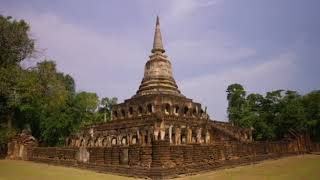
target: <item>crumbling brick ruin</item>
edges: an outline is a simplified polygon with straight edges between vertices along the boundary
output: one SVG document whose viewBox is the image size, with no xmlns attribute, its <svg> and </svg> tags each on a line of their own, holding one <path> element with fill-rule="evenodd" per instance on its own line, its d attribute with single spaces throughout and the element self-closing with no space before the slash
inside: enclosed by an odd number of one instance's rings
<svg viewBox="0 0 320 180">
<path fill-rule="evenodd" d="M 38 144 L 37 140 L 33 137 L 29 131 L 25 130 L 21 133 L 19 134 L 14 137 L 8 144 L 7 157 L 10 159 L 18 159 L 27 160 L 29 156 L 30 157 L 31 152 L 30 150 L 34 147 L 38 146 Z"/>
<path fill-rule="evenodd" d="M 254 142 L 252 138 L 252 130 L 236 127 L 229 123 L 215 121 L 210 118 L 200 104 L 185 97 L 179 90 L 173 77 L 171 65 L 163 47 L 160 30 L 159 19 L 157 18 L 152 54 L 146 64 L 143 80 L 136 94 L 130 99 L 126 100 L 122 103 L 114 106 L 112 112 L 112 121 L 87 127 L 77 134 L 71 136 L 67 140 L 66 147 L 36 147 L 30 148 L 31 155 L 28 152 L 28 160 L 53 164 L 71 166 L 90 169 L 102 172 L 109 172 L 127 176 L 161 178 L 175 177 L 181 174 L 187 174 L 211 170 L 219 168 L 255 162 L 267 159 L 303 153 L 313 150 L 320 151 L 319 145 L 310 143 L 305 137 L 297 137 L 277 142 Z"/>
</svg>

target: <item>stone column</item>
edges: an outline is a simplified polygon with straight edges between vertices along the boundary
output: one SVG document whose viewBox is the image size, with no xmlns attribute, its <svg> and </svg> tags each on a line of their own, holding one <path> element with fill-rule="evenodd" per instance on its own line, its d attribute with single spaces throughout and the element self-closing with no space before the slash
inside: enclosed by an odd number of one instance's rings
<svg viewBox="0 0 320 180">
<path fill-rule="evenodd" d="M 197 140 L 196 138 L 196 142 L 200 144 L 201 143 L 202 133 L 202 128 L 197 128 L 196 134 L 197 132 L 196 136 Z"/>
<path fill-rule="evenodd" d="M 187 129 L 187 144 L 193 143 L 192 142 L 192 128 L 191 130 L 188 126 Z"/>
<path fill-rule="evenodd" d="M 169 131 L 169 140 L 170 144 L 174 143 L 172 141 L 172 130 L 173 126 L 171 125 L 170 124 Z"/>
<path fill-rule="evenodd" d="M 156 127 L 155 127 L 153 132 L 154 138 L 154 140 L 158 140 L 159 134 L 159 129 Z"/>
<path fill-rule="evenodd" d="M 210 144 L 210 134 L 208 130 L 207 129 L 205 141 L 206 144 Z"/>
<path fill-rule="evenodd" d="M 111 147 L 111 137 L 109 136 L 107 136 L 107 147 Z"/>
<path fill-rule="evenodd" d="M 177 127 L 176 129 L 175 127 L 175 143 L 176 145 L 180 145 L 181 143 L 181 129 Z"/>
<path fill-rule="evenodd" d="M 145 131 L 142 131 L 141 134 L 140 138 L 141 136 L 140 140 L 141 138 L 140 143 L 141 145 L 145 145 L 146 144 L 145 135 Z"/>
<path fill-rule="evenodd" d="M 128 137 L 127 139 L 128 143 L 128 145 L 131 145 L 132 139 L 132 134 L 130 134 L 132 133 L 128 134 L 127 138 Z"/>
<path fill-rule="evenodd" d="M 141 142 L 140 141 L 140 133 L 138 129 L 136 133 L 137 133 L 137 143 Z"/>
<path fill-rule="evenodd" d="M 166 133 L 165 124 L 163 120 L 160 125 L 160 136 L 161 140 L 165 140 L 165 135 Z"/>
</svg>

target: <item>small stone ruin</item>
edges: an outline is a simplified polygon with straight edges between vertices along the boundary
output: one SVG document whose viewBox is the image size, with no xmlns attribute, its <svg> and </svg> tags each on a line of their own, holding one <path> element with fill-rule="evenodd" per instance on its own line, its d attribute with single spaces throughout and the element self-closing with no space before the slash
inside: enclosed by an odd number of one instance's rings
<svg viewBox="0 0 320 180">
<path fill-rule="evenodd" d="M 26 130 L 23 130 L 22 133 L 16 135 L 8 144 L 7 158 L 10 159 L 17 159 L 28 160 L 29 155 L 30 157 L 31 150 L 33 147 L 37 147 L 38 146 L 38 142 L 37 141 L 31 134 L 32 133 Z"/>
</svg>

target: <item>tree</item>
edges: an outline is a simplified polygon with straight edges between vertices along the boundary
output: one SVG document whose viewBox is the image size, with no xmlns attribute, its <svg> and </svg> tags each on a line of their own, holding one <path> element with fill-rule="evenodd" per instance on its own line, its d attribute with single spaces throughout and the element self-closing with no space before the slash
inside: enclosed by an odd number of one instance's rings
<svg viewBox="0 0 320 180">
<path fill-rule="evenodd" d="M 20 66 L 20 62 L 27 58 L 32 56 L 34 52 L 34 40 L 30 38 L 28 34 L 30 28 L 26 22 L 22 20 L 18 21 L 0 15 L 0 147 L 1 149 L 8 139 L 18 132 L 25 128 L 31 129 L 33 135 L 39 140 L 42 145 L 49 146 L 63 145 L 65 138 L 85 125 L 102 122 L 110 118 L 112 105 L 116 103 L 117 98 L 104 98 L 100 103 L 99 98 L 96 93 L 88 92 L 76 92 L 75 81 L 70 75 L 66 75 L 58 71 L 55 62 L 50 60 L 46 60 L 39 62 L 36 66 L 25 69 Z"/>
<path fill-rule="evenodd" d="M 34 40 L 30 38 L 28 34 L 30 29 L 29 25 L 23 20 L 17 21 L 12 19 L 10 16 L 6 17 L 0 15 L 0 67 L 7 67 L 12 65 L 16 65 L 25 59 L 33 54 L 34 50 Z"/>
<path fill-rule="evenodd" d="M 293 131 L 301 134 L 308 133 L 316 140 L 320 140 L 320 91 L 315 91 L 303 96 L 295 91 L 287 90 L 278 90 L 267 92 L 265 96 L 254 93 L 247 96 L 243 87 L 239 84 L 232 84 L 227 88 L 228 96 L 227 94 L 228 104 L 228 114 L 231 122 L 238 126 L 247 128 L 252 127 L 254 128 L 253 138 L 257 140 L 279 140 L 292 133 Z"/>
<path fill-rule="evenodd" d="M 228 108 L 227 110 L 228 114 L 229 120 L 236 125 L 240 125 L 241 126 L 240 120 L 241 120 L 244 110 L 245 100 L 246 93 L 242 85 L 238 84 L 233 84 L 229 85 L 226 91 L 227 92 Z"/>
<path fill-rule="evenodd" d="M 102 98 L 101 103 L 100 111 L 102 111 L 104 115 L 104 120 L 106 123 L 107 119 L 110 120 L 111 120 L 112 110 L 113 105 L 117 104 L 118 99 L 115 97 L 110 98 L 106 97 L 104 98 Z"/>
<path fill-rule="evenodd" d="M 303 104 L 306 117 L 307 120 L 306 125 L 309 130 L 310 134 L 312 139 L 316 141 L 320 141 L 320 90 L 316 91 L 313 91 L 303 96 L 302 101 Z"/>
<path fill-rule="evenodd" d="M 99 99 L 96 93 L 86 92 L 83 91 L 76 94 L 74 101 L 74 105 L 75 109 L 78 114 L 79 122 L 83 125 L 88 125 L 98 121 L 100 121 L 100 117 L 98 117 L 96 116 L 96 112 L 98 109 L 99 103 Z"/>
<path fill-rule="evenodd" d="M 31 130 L 33 135 L 43 143 L 49 145 L 59 143 L 58 139 L 66 134 L 63 129 L 67 127 L 72 128 L 67 123 L 69 118 L 65 118 L 65 121 L 62 123 L 58 121 L 60 117 L 65 117 L 66 108 L 71 104 L 72 96 L 73 92 L 69 92 L 69 87 L 65 80 L 66 78 L 73 83 L 73 79 L 58 72 L 57 73 L 56 64 L 52 61 L 44 60 L 46 61 L 39 62 L 36 67 L 30 68 L 22 71 L 22 75 L 18 78 L 16 95 L 15 99 L 16 105 L 16 109 L 14 113 L 15 122 L 15 127 L 18 129 L 22 129 L 28 126 Z M 49 131 L 56 132 L 56 134 L 52 133 L 48 133 Z"/>
<path fill-rule="evenodd" d="M 29 30 L 29 26 L 26 22 L 22 20 L 18 21 L 14 20 L 13 21 L 11 17 L 7 17 L 0 15 L 0 132 L 0 146 L 6 143 L 7 140 L 15 134 L 15 130 L 12 126 L 17 103 L 15 102 L 17 94 L 17 82 L 19 77 L 21 76 L 22 70 L 19 65 L 20 62 L 26 58 L 31 56 L 34 52 L 34 40 L 30 38 L 28 34 Z"/>
</svg>

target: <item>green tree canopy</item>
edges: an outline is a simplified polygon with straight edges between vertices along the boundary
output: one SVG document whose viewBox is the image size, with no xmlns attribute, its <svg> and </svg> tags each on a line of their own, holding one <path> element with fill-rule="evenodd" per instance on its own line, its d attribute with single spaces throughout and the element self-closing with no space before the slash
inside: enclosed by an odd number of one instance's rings
<svg viewBox="0 0 320 180">
<path fill-rule="evenodd" d="M 29 33 L 30 28 L 28 24 L 23 20 L 18 21 L 14 20 L 9 16 L 7 17 L 0 15 L 0 67 L 7 67 L 12 65 L 16 65 L 25 59 L 33 54 L 34 50 L 34 40 L 30 38 Z"/>
<path fill-rule="evenodd" d="M 232 84 L 227 88 L 228 112 L 229 120 L 237 126 L 248 128 L 253 127 L 254 129 L 254 138 L 257 140 L 276 140 L 281 139 L 293 131 L 299 133 L 310 133 L 314 139 L 319 139 L 320 131 L 320 94 L 318 90 L 302 96 L 295 91 L 287 90 L 279 90 L 267 92 L 265 96 L 255 93 L 247 95 L 243 87 L 239 84 Z"/>
<path fill-rule="evenodd" d="M 26 58 L 31 56 L 34 52 L 34 40 L 28 36 L 29 30 L 29 26 L 26 22 L 22 20 L 18 21 L 14 20 L 10 17 L 7 17 L 0 15 L 0 148 L 4 145 L 8 138 L 12 137 L 15 133 L 15 129 L 12 128 L 14 113 L 17 107 L 16 99 L 17 95 L 17 86 L 19 79 L 23 73 L 19 63 Z"/>
</svg>

